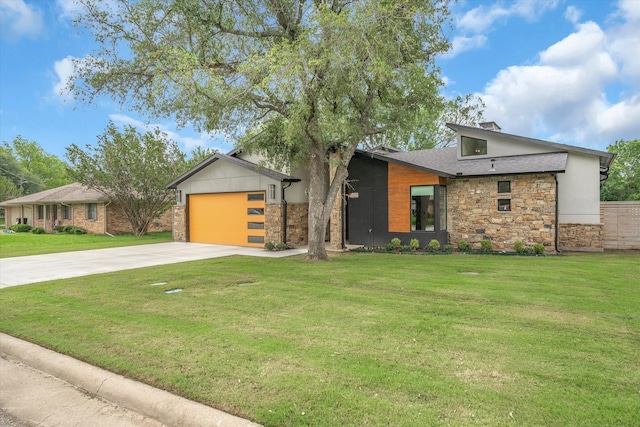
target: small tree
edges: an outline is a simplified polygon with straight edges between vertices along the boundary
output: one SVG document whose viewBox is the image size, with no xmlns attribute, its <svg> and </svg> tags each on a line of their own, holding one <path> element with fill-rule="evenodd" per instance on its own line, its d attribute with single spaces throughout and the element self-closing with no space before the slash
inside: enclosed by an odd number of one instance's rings
<svg viewBox="0 0 640 427">
<path fill-rule="evenodd" d="M 98 137 L 98 144 L 95 148 L 88 145 L 84 150 L 74 144 L 66 148 L 66 156 L 70 163 L 70 175 L 79 182 L 104 194 L 112 201 L 121 206 L 136 236 L 144 235 L 152 221 L 164 213 L 170 206 L 173 200 L 173 193 L 164 188 L 167 181 L 183 172 L 186 166 L 184 154 L 180 151 L 176 143 L 158 130 L 141 135 L 131 126 L 126 126 L 122 133 L 110 122 L 103 134 Z"/>
<path fill-rule="evenodd" d="M 615 201 L 640 200 L 640 139 L 626 141 L 620 140 L 608 146 L 606 151 L 617 154 L 609 170 L 609 176 L 602 187 L 601 194 L 601 200 L 606 201 Z"/>
</svg>

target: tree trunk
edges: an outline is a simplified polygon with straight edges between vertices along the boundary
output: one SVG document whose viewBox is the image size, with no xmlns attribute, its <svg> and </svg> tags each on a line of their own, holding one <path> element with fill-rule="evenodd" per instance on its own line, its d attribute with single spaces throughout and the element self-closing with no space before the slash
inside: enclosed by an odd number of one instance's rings
<svg viewBox="0 0 640 427">
<path fill-rule="evenodd" d="M 325 167 L 325 155 L 323 147 L 321 143 L 313 140 L 310 144 L 311 151 L 310 160 L 309 212 L 308 215 L 308 252 L 306 259 L 312 261 L 329 261 L 325 246 L 325 240 L 327 224 L 328 220 L 325 216 L 325 206 L 326 200 L 325 196 L 327 185 L 327 173 Z"/>
</svg>

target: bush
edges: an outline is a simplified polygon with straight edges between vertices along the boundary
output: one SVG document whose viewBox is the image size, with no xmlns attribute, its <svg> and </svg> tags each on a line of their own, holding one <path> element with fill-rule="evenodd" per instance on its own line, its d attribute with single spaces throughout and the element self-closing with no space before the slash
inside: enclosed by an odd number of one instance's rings
<svg viewBox="0 0 640 427">
<path fill-rule="evenodd" d="M 522 241 L 516 241 L 514 244 L 514 251 L 517 253 L 524 253 L 525 249 L 525 247 Z"/>
<path fill-rule="evenodd" d="M 54 225 L 53 230 L 59 232 L 64 232 L 64 230 L 65 226 L 57 225 L 59 226 L 55 226 Z"/>
<path fill-rule="evenodd" d="M 278 251 L 286 250 L 287 249 L 287 245 L 286 244 L 281 242 L 275 245 L 275 249 Z"/>
<path fill-rule="evenodd" d="M 462 252 L 470 252 L 472 251 L 472 247 L 468 242 L 464 240 L 460 240 L 457 245 L 459 250 Z"/>
<path fill-rule="evenodd" d="M 269 242 L 265 244 L 264 247 L 265 250 L 271 251 L 275 250 L 275 244 L 273 242 Z"/>
<path fill-rule="evenodd" d="M 398 238 L 393 238 L 391 241 L 390 246 L 392 250 L 396 250 L 401 248 L 401 240 Z"/>
<path fill-rule="evenodd" d="M 44 228 L 40 227 L 35 227 L 37 228 L 34 228 L 30 231 L 34 234 L 45 234 L 45 232 Z"/>
<path fill-rule="evenodd" d="M 71 234 L 73 229 L 76 227 L 69 225 L 66 226 L 65 225 L 62 229 L 63 232 Z"/>
<path fill-rule="evenodd" d="M 537 243 L 533 245 L 533 250 L 535 254 L 544 254 L 545 250 L 545 248 L 543 244 L 541 243 Z"/>
<path fill-rule="evenodd" d="M 411 239 L 409 243 L 410 250 L 414 251 L 418 249 L 420 246 L 418 239 Z"/>
<path fill-rule="evenodd" d="M 440 250 L 440 244 L 438 240 L 434 239 L 432 239 L 428 244 L 426 248 L 427 248 L 427 250 L 431 252 L 435 252 Z"/>
<path fill-rule="evenodd" d="M 16 224 L 11 226 L 10 225 L 9 229 L 15 232 L 21 233 L 25 232 L 29 232 L 33 229 L 32 228 L 30 225 L 26 224 Z"/>
<path fill-rule="evenodd" d="M 492 252 L 493 250 L 493 246 L 492 241 L 488 239 L 485 239 L 481 241 L 481 251 L 484 252 Z"/>
<path fill-rule="evenodd" d="M 82 229 L 84 228 L 76 227 L 71 227 L 69 231 L 66 232 L 69 234 L 75 234 L 77 235 L 86 234 L 86 230 Z"/>
<path fill-rule="evenodd" d="M 453 251 L 453 245 L 451 245 L 447 244 L 442 247 L 444 253 L 451 254 Z"/>
</svg>

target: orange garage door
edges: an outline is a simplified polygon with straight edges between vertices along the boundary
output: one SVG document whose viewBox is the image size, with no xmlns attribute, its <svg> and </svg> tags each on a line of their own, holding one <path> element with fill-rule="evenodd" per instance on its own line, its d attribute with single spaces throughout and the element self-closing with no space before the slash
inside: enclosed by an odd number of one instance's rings
<svg viewBox="0 0 640 427">
<path fill-rule="evenodd" d="M 244 192 L 236 193 L 199 194 L 189 196 L 189 229 L 191 242 L 262 247 L 264 244 L 265 192 Z"/>
</svg>

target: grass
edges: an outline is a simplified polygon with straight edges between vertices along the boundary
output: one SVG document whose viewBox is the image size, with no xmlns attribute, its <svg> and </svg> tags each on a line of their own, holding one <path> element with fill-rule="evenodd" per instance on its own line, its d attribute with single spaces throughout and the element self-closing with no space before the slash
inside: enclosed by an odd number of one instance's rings
<svg viewBox="0 0 640 427">
<path fill-rule="evenodd" d="M 300 258 L 270 259 L 235 257 L 171 265 L 9 288 L 0 291 L 0 330 L 114 371 L 269 426 L 323 426 L 510 425 L 529 426 L 552 425 L 640 425 L 640 262 L 637 254 L 594 254 L 548 257 L 495 257 L 471 255 L 433 256 L 353 254 L 334 256 L 332 264 L 304 263 Z M 163 291 L 178 288 L 183 292 L 167 294 Z"/>
<path fill-rule="evenodd" d="M 72 251 L 76 251 L 157 243 L 172 241 L 171 231 L 151 233 L 141 237 L 137 237 L 132 234 L 125 234 L 112 237 L 104 235 L 89 234 L 79 235 L 73 235 L 60 233 L 48 234 L 18 233 L 12 234 L 0 233 L 0 258 L 3 258 Z"/>
</svg>

